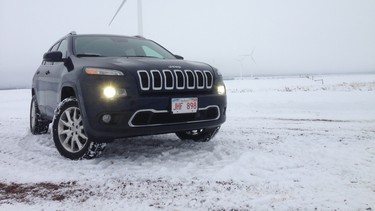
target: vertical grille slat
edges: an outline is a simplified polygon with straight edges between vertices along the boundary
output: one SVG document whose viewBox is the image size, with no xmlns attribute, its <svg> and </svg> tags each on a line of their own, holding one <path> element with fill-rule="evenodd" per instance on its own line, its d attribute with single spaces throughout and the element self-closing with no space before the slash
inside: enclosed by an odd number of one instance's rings
<svg viewBox="0 0 375 211">
<path fill-rule="evenodd" d="M 147 71 L 145 70 L 141 70 L 137 71 L 137 72 L 139 79 L 140 86 L 143 91 L 147 91 L 149 90 L 151 85 L 149 84 L 151 84 L 150 77 Z"/>
<path fill-rule="evenodd" d="M 196 70 L 194 71 L 196 76 L 197 82 L 197 88 L 200 89 L 204 89 L 205 79 L 203 72 L 198 70 Z"/>
<path fill-rule="evenodd" d="M 211 72 L 206 70 L 205 69 L 204 73 L 206 77 L 206 87 L 207 89 L 211 89 L 213 85 L 213 76 Z"/>
<path fill-rule="evenodd" d="M 187 80 L 187 88 L 190 89 L 194 89 L 195 87 L 195 77 L 193 71 L 189 70 L 185 70 L 185 73 L 187 77 L 186 76 Z"/>
<path fill-rule="evenodd" d="M 181 90 L 185 88 L 185 76 L 183 72 L 184 71 L 178 70 L 174 70 L 174 71 L 176 78 L 176 88 L 179 90 Z"/>
<path fill-rule="evenodd" d="M 157 70 L 138 70 L 137 72 L 140 89 L 145 92 L 158 91 L 189 90 L 209 90 L 213 88 L 214 77 L 211 71 L 205 70 L 182 70 L 178 69 L 172 70 L 167 69 L 161 70 Z"/>
<path fill-rule="evenodd" d="M 161 75 L 160 71 L 156 70 L 151 70 L 150 73 L 151 71 L 152 84 L 153 84 L 152 86 L 153 90 L 162 90 L 163 86 L 162 73 Z"/>
<path fill-rule="evenodd" d="M 164 80 L 165 84 L 164 85 L 165 90 L 173 90 L 174 88 L 174 79 L 172 71 L 168 70 L 163 70 Z"/>
</svg>

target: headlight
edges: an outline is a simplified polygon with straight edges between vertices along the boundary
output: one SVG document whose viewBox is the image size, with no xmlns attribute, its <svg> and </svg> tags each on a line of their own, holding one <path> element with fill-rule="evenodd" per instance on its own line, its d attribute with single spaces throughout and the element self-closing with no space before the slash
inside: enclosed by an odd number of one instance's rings
<svg viewBox="0 0 375 211">
<path fill-rule="evenodd" d="M 103 87 L 103 96 L 106 98 L 111 100 L 116 98 L 119 97 L 125 97 L 127 96 L 127 92 L 126 89 L 116 88 L 114 86 L 110 85 Z"/>
<path fill-rule="evenodd" d="M 117 92 L 115 88 L 111 86 L 107 86 L 109 87 L 105 87 L 103 91 L 103 93 L 106 98 L 114 98 L 116 96 Z"/>
<path fill-rule="evenodd" d="M 224 85 L 218 85 L 217 88 L 217 93 L 220 95 L 225 95 L 226 93 L 226 89 Z"/>
<path fill-rule="evenodd" d="M 86 74 L 93 75 L 103 75 L 122 76 L 124 75 L 123 72 L 116 70 L 107 69 L 99 68 L 85 68 L 85 70 Z"/>
</svg>

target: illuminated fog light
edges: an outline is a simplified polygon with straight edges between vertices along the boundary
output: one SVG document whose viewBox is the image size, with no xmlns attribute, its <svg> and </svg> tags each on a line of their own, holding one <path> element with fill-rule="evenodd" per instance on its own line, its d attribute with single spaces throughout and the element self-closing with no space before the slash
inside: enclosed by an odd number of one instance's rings
<svg viewBox="0 0 375 211">
<path fill-rule="evenodd" d="M 115 97 L 117 93 L 115 88 L 111 86 L 107 86 L 109 87 L 105 87 L 103 93 L 106 98 L 113 98 Z"/>
<path fill-rule="evenodd" d="M 224 85 L 221 85 L 217 86 L 217 93 L 220 95 L 224 95 L 226 93 L 226 89 Z"/>
<path fill-rule="evenodd" d="M 110 116 L 112 115 L 106 114 L 102 116 L 102 120 L 103 122 L 108 124 L 109 123 L 110 123 L 112 117 Z"/>
</svg>

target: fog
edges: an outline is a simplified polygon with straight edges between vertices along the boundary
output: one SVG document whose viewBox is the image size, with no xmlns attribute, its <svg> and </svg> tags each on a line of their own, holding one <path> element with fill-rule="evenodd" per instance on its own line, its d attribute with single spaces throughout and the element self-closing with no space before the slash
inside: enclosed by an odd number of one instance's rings
<svg viewBox="0 0 375 211">
<path fill-rule="evenodd" d="M 375 0 L 240 0 L 230 1 L 218 0 L 214 1 L 202 0 L 143 0 L 143 29 L 145 37 L 156 41 L 174 53 L 183 56 L 188 60 L 202 61 L 219 68 L 226 77 L 240 76 L 267 75 L 341 73 L 375 73 Z M 42 60 L 42 56 L 55 41 L 74 30 L 79 34 L 96 33 L 131 35 L 137 35 L 137 0 L 128 0 L 112 24 L 108 26 L 109 22 L 122 1 L 118 0 L 107 1 L 99 0 L 67 0 L 63 1 L 43 0 L 24 1 L 20 0 L 0 0 L 0 88 L 9 87 L 29 87 L 34 73 Z"/>
</svg>

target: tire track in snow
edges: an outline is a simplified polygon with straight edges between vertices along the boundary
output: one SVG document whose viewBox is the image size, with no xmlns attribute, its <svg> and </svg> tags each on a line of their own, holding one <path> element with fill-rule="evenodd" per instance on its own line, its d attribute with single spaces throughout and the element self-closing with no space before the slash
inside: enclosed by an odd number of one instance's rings
<svg viewBox="0 0 375 211">
<path fill-rule="evenodd" d="M 44 172 L 50 173 L 52 182 L 68 172 L 81 172 L 82 178 L 88 180 L 105 175 L 109 177 L 140 176 L 146 178 L 155 173 L 161 176 L 166 176 L 170 175 L 170 166 L 174 166 L 175 173 L 186 175 L 206 175 L 210 173 L 214 174 L 216 170 L 228 164 L 233 158 L 234 152 L 233 147 L 225 146 L 225 142 L 219 134 L 212 142 L 204 143 L 197 143 L 190 141 L 181 141 L 174 135 L 164 135 L 133 138 L 108 144 L 108 148 L 102 157 L 94 160 L 72 161 L 66 159 L 60 156 L 55 148 L 51 134 L 37 135 L 32 135 L 27 128 L 17 130 L 23 132 L 16 135 L 14 132 L 3 138 L 4 144 L 0 145 L 0 150 L 2 154 L 0 159 L 7 165 L 13 165 L 11 172 L 21 179 L 25 179 L 31 175 L 42 178 Z M 67 176 L 63 181 L 76 179 L 77 178 Z"/>
</svg>

